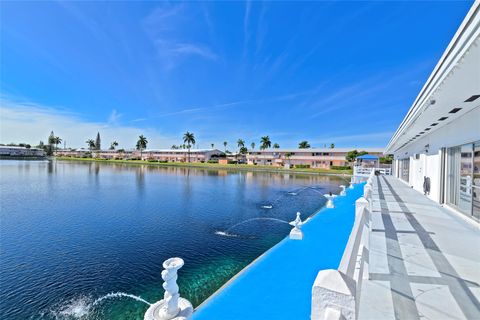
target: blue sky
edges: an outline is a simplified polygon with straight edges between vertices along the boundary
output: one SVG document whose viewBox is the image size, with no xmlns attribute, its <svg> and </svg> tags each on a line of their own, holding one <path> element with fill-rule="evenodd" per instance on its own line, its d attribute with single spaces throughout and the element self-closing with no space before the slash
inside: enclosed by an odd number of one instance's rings
<svg viewBox="0 0 480 320">
<path fill-rule="evenodd" d="M 473 2 L 187 2 L 5 2 L 1 5 L 1 54 L 0 58 L 1 142 L 37 142 L 46 139 L 51 130 L 67 141 L 67 147 L 85 147 L 84 141 L 100 131 L 105 145 L 116 139 L 123 148 L 132 148 L 139 134 L 146 134 L 150 147 L 165 147 L 181 143 L 182 134 L 187 130 L 195 133 L 199 147 L 220 146 L 226 139 L 231 149 L 238 138 L 259 144 L 260 136 L 267 135 L 282 147 L 296 147 L 301 140 L 308 140 L 315 148 L 332 143 L 344 147 L 381 147 L 385 146 L 439 59 Z"/>
</svg>

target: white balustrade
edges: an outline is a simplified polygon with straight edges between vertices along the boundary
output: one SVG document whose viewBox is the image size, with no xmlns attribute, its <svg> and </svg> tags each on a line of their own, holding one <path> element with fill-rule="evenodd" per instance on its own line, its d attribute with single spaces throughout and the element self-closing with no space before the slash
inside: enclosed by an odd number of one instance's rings
<svg viewBox="0 0 480 320">
<path fill-rule="evenodd" d="M 311 319 L 316 320 L 336 320 L 345 319 L 352 320 L 356 319 L 362 281 L 368 274 L 369 237 L 371 230 L 371 211 L 370 209 L 372 200 L 373 180 L 364 186 L 364 197 L 359 198 L 355 203 L 355 218 L 354 225 L 341 261 L 338 270 L 321 270 L 318 274 L 312 289 L 312 300 Z M 374 172 L 368 175 L 374 177 Z"/>
</svg>

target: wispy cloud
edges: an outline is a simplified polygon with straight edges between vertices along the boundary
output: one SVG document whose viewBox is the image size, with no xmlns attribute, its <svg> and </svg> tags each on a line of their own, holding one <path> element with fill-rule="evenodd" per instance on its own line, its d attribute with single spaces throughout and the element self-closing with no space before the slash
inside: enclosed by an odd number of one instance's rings
<svg viewBox="0 0 480 320">
<path fill-rule="evenodd" d="M 206 106 L 190 107 L 181 109 L 178 111 L 171 112 L 159 114 L 154 117 L 165 117 L 178 115 L 185 114 L 204 113 L 206 112 L 217 111 L 221 109 L 226 109 L 237 106 L 242 105 L 246 105 L 250 104 L 256 107 L 259 105 L 257 104 L 279 101 L 285 101 L 297 99 L 297 98 L 311 94 L 317 91 L 319 87 L 315 87 L 314 89 L 305 90 L 272 97 L 240 100 Z"/>
<path fill-rule="evenodd" d="M 349 147 L 356 147 L 356 145 L 363 147 L 368 147 L 381 145 L 385 145 L 385 142 L 393 135 L 394 131 L 386 131 L 382 132 L 369 133 L 357 134 L 353 134 L 337 132 L 327 135 L 319 136 L 310 142 L 313 144 L 320 147 L 324 144 L 334 143 L 338 146 L 344 144 Z"/>
<path fill-rule="evenodd" d="M 151 40 L 159 58 L 163 64 L 168 69 L 172 69 L 178 65 L 187 58 L 192 57 L 200 58 L 212 61 L 216 61 L 218 56 L 209 45 L 202 40 L 195 36 L 195 24 L 201 20 L 206 24 L 210 31 L 212 27 L 209 17 L 201 6 L 199 12 L 193 12 L 191 6 L 186 6 L 183 4 L 164 4 L 154 9 L 143 21 L 144 29 Z M 204 19 L 199 19 L 200 14 Z"/>
<path fill-rule="evenodd" d="M 384 98 L 380 101 L 376 100 L 376 96 L 380 94 L 384 97 L 386 92 L 390 92 L 395 93 L 395 88 L 400 84 L 409 82 L 412 77 L 416 77 L 416 75 L 429 65 L 424 62 L 420 62 L 405 71 L 403 70 L 387 70 L 373 75 L 362 80 L 348 83 L 332 92 L 318 95 L 307 103 L 304 102 L 301 106 L 302 108 L 306 107 L 313 111 L 309 118 L 315 118 L 339 110 L 355 108 L 354 110 L 363 110 L 370 107 L 371 111 L 373 106 L 382 102 L 386 103 L 392 100 Z M 398 99 L 396 95 L 391 99 Z"/>
<path fill-rule="evenodd" d="M 115 109 L 105 122 L 93 122 L 82 119 L 80 115 L 70 112 L 50 107 L 29 102 L 12 100 L 2 97 L 0 100 L 0 135 L 2 143 L 19 142 L 26 142 L 32 144 L 36 144 L 41 140 L 45 141 L 52 130 L 66 142 L 68 147 L 84 147 L 86 139 L 94 137 L 97 132 L 100 132 L 102 139 L 106 144 L 111 141 L 119 141 L 120 147 L 127 148 L 131 148 L 135 146 L 136 140 L 141 133 L 148 137 L 152 147 L 169 145 L 174 140 L 153 128 L 140 128 L 132 126 L 125 126 L 113 123 L 118 122 L 119 116 Z"/>
<path fill-rule="evenodd" d="M 243 48 L 243 57 L 245 58 L 247 54 L 248 45 L 250 37 L 249 30 L 249 23 L 251 7 L 251 1 L 247 0 L 245 4 L 245 12 L 243 24 L 244 39 Z"/>
<path fill-rule="evenodd" d="M 120 119 L 122 115 L 118 113 L 114 108 L 107 119 L 107 123 L 111 125 L 116 125 Z"/>
<path fill-rule="evenodd" d="M 178 43 L 170 41 L 161 40 L 157 40 L 156 42 L 157 48 L 162 52 L 162 56 L 166 56 L 171 58 L 175 58 L 183 56 L 198 56 L 207 59 L 212 60 L 216 60 L 217 56 L 209 47 L 198 44 L 188 43 Z"/>
</svg>

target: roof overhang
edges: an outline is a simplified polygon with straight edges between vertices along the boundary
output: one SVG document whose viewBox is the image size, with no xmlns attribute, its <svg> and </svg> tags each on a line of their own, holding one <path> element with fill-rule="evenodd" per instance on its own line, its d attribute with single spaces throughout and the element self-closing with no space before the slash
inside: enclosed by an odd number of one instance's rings
<svg viewBox="0 0 480 320">
<path fill-rule="evenodd" d="M 385 153 L 395 153 L 422 137 L 431 133 L 480 105 L 480 97 L 472 100 L 476 94 L 480 96 L 480 3 L 476 0 L 444 53 L 398 128 L 385 149 Z"/>
</svg>

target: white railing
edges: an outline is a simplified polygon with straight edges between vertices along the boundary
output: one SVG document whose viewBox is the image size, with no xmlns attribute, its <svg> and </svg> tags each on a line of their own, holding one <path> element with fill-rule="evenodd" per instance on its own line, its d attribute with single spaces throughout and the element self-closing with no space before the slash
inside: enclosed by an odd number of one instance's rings
<svg viewBox="0 0 480 320">
<path fill-rule="evenodd" d="M 362 279 L 368 277 L 369 238 L 371 230 L 371 220 L 372 204 L 373 182 L 375 175 L 375 171 L 369 168 L 370 172 L 366 175 L 368 178 L 367 183 L 364 187 L 364 195 L 355 202 L 355 219 L 353 227 L 338 269 L 321 270 L 318 274 L 312 289 L 312 299 L 311 320 L 336 320 L 345 319 L 352 320 L 356 319 L 358 312 L 358 307 L 361 291 Z"/>
<path fill-rule="evenodd" d="M 354 166 L 354 176 L 367 177 L 371 174 L 372 170 L 384 175 L 391 175 L 392 173 L 391 167 L 370 167 Z"/>
</svg>

